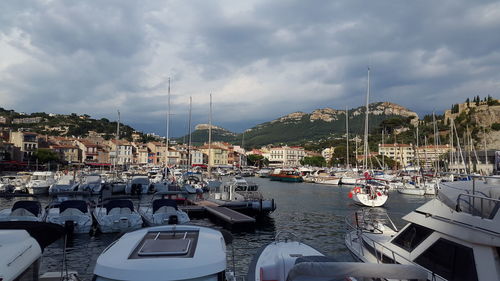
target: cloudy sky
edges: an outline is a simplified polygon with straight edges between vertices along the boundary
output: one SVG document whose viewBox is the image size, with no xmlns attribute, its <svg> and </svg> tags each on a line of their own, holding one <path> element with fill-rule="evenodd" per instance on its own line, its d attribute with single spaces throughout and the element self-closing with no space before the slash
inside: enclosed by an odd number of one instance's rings
<svg viewBox="0 0 500 281">
<path fill-rule="evenodd" d="M 193 124 L 208 122 L 209 93 L 213 93 L 214 123 L 236 132 L 294 111 L 309 111 L 327 106 L 339 109 L 362 106 L 366 89 L 366 69 L 369 64 L 372 69 L 372 101 L 389 101 L 403 105 L 421 114 L 443 110 L 474 95 L 500 97 L 500 2 L 455 0 L 387 1 L 328 0 L 304 1 L 235 1 L 137 0 L 35 1 L 7 0 L 0 2 L 0 106 L 25 112 L 86 113 L 95 118 L 116 118 L 116 109 L 121 110 L 122 121 L 144 131 L 164 134 L 167 105 L 167 80 L 171 76 L 172 135 L 179 136 L 186 132 L 189 96 L 193 98 Z"/>
</svg>

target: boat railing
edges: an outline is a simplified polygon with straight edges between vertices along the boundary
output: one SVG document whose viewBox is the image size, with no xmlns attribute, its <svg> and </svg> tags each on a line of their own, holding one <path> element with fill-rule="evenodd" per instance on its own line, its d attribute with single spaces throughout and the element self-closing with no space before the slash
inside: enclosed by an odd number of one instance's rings
<svg viewBox="0 0 500 281">
<path fill-rule="evenodd" d="M 384 231 L 381 226 L 389 226 L 393 231 L 397 232 L 399 231 L 397 227 L 392 220 L 388 214 L 384 212 L 375 212 L 374 209 L 365 209 L 361 212 L 356 212 L 354 217 L 356 226 L 349 221 L 348 216 L 345 217 L 346 224 L 353 230 L 360 230 L 364 232 L 375 233 L 382 234 Z"/>
<path fill-rule="evenodd" d="M 365 256 L 365 247 L 368 246 L 372 248 L 372 251 L 368 250 L 370 254 L 374 255 L 378 264 L 384 263 L 393 264 L 417 264 L 400 254 L 389 248 L 383 244 L 373 239 L 366 235 L 363 235 L 363 231 L 358 231 L 357 233 L 360 252 L 362 256 Z M 429 274 L 432 275 L 432 281 L 441 280 L 445 281 L 447 280 L 437 275 L 433 272 L 429 270 L 424 267 L 419 266 Z M 347 235 L 351 247 L 353 246 L 352 237 L 351 231 L 348 231 Z"/>
<path fill-rule="evenodd" d="M 473 216 L 477 216 L 483 219 L 493 219 L 498 212 L 500 205 L 500 200 L 483 196 L 462 193 L 457 197 L 456 211 L 469 213 Z"/>
<path fill-rule="evenodd" d="M 290 239 L 294 240 L 292 241 L 297 241 L 300 243 L 301 241 L 298 236 L 294 233 L 289 231 L 283 230 L 285 231 L 280 231 L 276 234 L 275 238 L 275 242 L 279 242 L 283 240 L 280 239 L 284 239 L 285 243 L 286 242 Z"/>
</svg>

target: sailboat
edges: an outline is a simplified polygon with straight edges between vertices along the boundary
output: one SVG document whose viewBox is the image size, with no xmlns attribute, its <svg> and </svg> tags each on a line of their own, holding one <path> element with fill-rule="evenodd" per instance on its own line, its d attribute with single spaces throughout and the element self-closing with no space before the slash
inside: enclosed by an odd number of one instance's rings
<svg viewBox="0 0 500 281">
<path fill-rule="evenodd" d="M 350 191 L 348 196 L 353 199 L 355 203 L 365 206 L 372 207 L 379 207 L 385 204 L 388 198 L 388 191 L 385 185 L 379 183 L 371 178 L 370 173 L 367 171 L 364 173 L 365 177 L 364 179 L 358 179 L 356 183 L 354 188 Z M 365 114 L 364 147 L 364 158 L 363 165 L 365 169 L 368 170 L 368 158 L 369 154 L 368 143 L 368 127 L 369 105 L 370 81 L 370 68 L 368 68 L 367 85 L 366 107 Z"/>
</svg>

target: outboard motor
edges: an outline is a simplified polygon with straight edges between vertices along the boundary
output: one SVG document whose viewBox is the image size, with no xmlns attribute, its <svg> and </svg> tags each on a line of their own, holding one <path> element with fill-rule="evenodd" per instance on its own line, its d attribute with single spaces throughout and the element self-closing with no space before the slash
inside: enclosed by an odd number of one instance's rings
<svg viewBox="0 0 500 281">
<path fill-rule="evenodd" d="M 66 231 L 67 234 L 72 235 L 74 233 L 75 223 L 75 222 L 71 220 L 66 220 L 68 221 L 65 221 L 64 227 Z"/>
<path fill-rule="evenodd" d="M 178 224 L 178 219 L 177 215 L 172 215 L 170 216 L 169 217 L 168 222 L 169 226 L 171 224 Z"/>
<path fill-rule="evenodd" d="M 132 184 L 131 189 L 131 194 L 134 195 L 141 195 L 142 191 L 142 187 L 141 184 Z"/>
</svg>

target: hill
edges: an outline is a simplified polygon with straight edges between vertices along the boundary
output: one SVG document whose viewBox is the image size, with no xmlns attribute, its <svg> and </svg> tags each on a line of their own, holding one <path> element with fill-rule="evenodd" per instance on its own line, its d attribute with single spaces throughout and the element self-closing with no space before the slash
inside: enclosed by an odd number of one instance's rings
<svg viewBox="0 0 500 281">
<path fill-rule="evenodd" d="M 269 144 L 298 144 L 307 141 L 313 141 L 328 138 L 334 135 L 339 136 L 345 134 L 345 111 L 328 108 L 314 110 L 312 113 L 296 112 L 292 113 L 272 121 L 263 123 L 245 131 L 243 134 L 236 134 L 218 127 L 212 129 L 212 141 L 224 141 L 236 144 L 241 144 L 244 136 L 245 147 L 256 147 Z M 399 105 L 387 102 L 378 102 L 369 105 L 370 113 L 369 129 L 377 128 L 382 121 L 394 118 L 407 118 L 412 120 L 411 122 L 417 122 L 418 118 L 417 114 Z M 349 110 L 349 125 L 351 134 L 362 134 L 364 127 L 365 107 L 359 107 L 354 109 Z M 204 126 L 197 126 L 197 128 L 191 136 L 194 144 L 208 141 L 208 125 Z"/>
<path fill-rule="evenodd" d="M 85 114 L 81 115 L 74 113 L 68 115 L 58 114 L 51 114 L 40 112 L 28 114 L 15 112 L 14 110 L 7 110 L 0 107 L 0 116 L 4 122 L 0 122 L 0 127 L 9 128 L 13 130 L 23 129 L 32 131 L 41 134 L 57 136 L 71 136 L 80 137 L 88 136 L 89 131 L 93 131 L 103 135 L 107 139 L 114 137 L 116 133 L 117 122 L 109 120 L 105 118 L 98 119 L 94 119 Z M 120 135 L 122 138 L 131 139 L 132 134 L 135 130 L 130 126 L 120 123 Z"/>
</svg>

